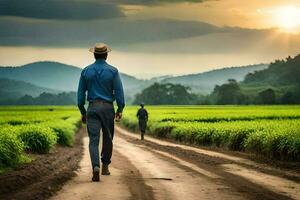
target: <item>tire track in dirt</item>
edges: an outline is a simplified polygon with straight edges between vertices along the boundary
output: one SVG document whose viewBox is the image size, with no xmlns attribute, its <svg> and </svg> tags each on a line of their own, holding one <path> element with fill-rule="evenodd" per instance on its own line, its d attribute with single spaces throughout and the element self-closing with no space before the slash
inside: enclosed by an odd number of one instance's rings
<svg viewBox="0 0 300 200">
<path fill-rule="evenodd" d="M 218 176 L 222 178 L 215 180 L 216 184 L 221 184 L 226 185 L 234 192 L 240 193 L 244 197 L 247 199 L 300 199 L 300 187 L 299 182 L 293 179 L 299 180 L 299 174 L 293 172 L 293 177 L 292 180 L 284 178 L 286 172 L 282 171 L 282 176 L 276 176 L 280 172 L 277 168 L 272 175 L 272 167 L 266 166 L 267 170 L 262 170 L 265 166 L 246 159 L 201 149 L 197 149 L 197 151 L 193 151 L 194 147 L 180 148 L 184 145 L 178 145 L 163 141 L 160 141 L 156 139 L 150 138 L 142 142 L 138 140 L 138 136 L 130 133 L 117 127 L 120 137 L 128 141 L 137 145 L 147 151 L 155 153 L 165 159 L 173 160 L 175 164 L 183 166 L 185 168 L 189 168 L 195 172 L 199 171 L 190 166 L 192 162 L 195 165 L 200 169 Z M 260 171 L 266 171 L 270 173 L 269 175 Z"/>
<path fill-rule="evenodd" d="M 100 182 L 92 182 L 91 179 L 92 171 L 91 167 L 89 154 L 88 149 L 88 136 L 83 139 L 84 146 L 84 150 L 83 157 L 80 163 L 80 168 L 77 172 L 77 176 L 72 179 L 65 184 L 61 191 L 60 191 L 50 199 L 55 200 L 61 200 L 70 199 L 74 200 L 85 199 L 85 200 L 92 199 L 90 200 L 98 199 L 121 200 L 137 200 L 135 199 L 154 200 L 152 189 L 151 187 L 146 185 L 141 177 L 140 171 L 124 156 L 116 149 L 114 150 L 112 163 L 110 166 L 111 176 L 100 176 Z"/>
<path fill-rule="evenodd" d="M 151 186 L 154 193 L 154 199 L 179 200 L 185 199 L 186 200 L 192 200 L 196 199 L 211 200 L 220 199 L 224 200 L 235 199 L 245 199 L 242 194 L 239 193 L 218 181 L 218 177 L 210 177 L 202 170 L 196 172 L 188 167 L 184 167 L 175 162 L 171 159 L 158 155 L 158 153 L 154 151 L 137 144 L 133 144 L 133 141 L 128 141 L 119 135 L 115 140 L 115 148 L 122 154 L 127 157 L 140 172 L 147 185 Z M 200 177 L 198 173 L 201 173 Z"/>
</svg>

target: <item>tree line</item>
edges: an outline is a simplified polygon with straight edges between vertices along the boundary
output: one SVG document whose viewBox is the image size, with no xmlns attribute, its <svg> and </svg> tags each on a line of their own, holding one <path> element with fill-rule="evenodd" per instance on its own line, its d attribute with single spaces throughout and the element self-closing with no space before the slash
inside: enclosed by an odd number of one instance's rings
<svg viewBox="0 0 300 200">
<path fill-rule="evenodd" d="M 300 104 L 300 55 L 297 56 L 292 59 L 290 56 L 283 60 L 276 60 L 269 65 L 266 69 L 247 74 L 244 80 L 238 83 L 235 79 L 230 79 L 225 83 L 221 85 L 216 85 L 211 93 L 208 95 L 193 94 L 190 88 L 177 84 L 173 84 L 169 83 L 163 84 L 156 83 L 145 89 L 140 93 L 136 95 L 134 102 L 136 104 L 143 102 L 152 105 L 160 105 L 171 104 L 175 105 L 190 104 L 202 104 L 207 105 L 211 104 L 224 105 L 233 104 L 231 105 L 266 104 Z"/>
<path fill-rule="evenodd" d="M 254 94 L 248 94 L 243 91 L 237 81 L 233 79 L 229 79 L 228 82 L 221 85 L 216 85 L 212 93 L 208 95 L 193 94 L 189 88 L 179 84 L 170 84 L 172 83 L 162 84 L 156 83 L 145 89 L 135 97 L 134 104 L 138 104 L 143 103 L 150 105 L 238 105 L 261 104 L 300 104 L 300 92 L 294 92 L 288 91 L 282 94 L 283 95 L 278 95 L 274 89 L 270 88 L 265 89 Z"/>
<path fill-rule="evenodd" d="M 44 92 L 37 97 L 34 97 L 30 95 L 25 95 L 17 99 L 4 99 L 0 100 L 0 105 L 76 105 L 77 96 L 76 92 L 64 92 L 56 94 Z"/>
</svg>

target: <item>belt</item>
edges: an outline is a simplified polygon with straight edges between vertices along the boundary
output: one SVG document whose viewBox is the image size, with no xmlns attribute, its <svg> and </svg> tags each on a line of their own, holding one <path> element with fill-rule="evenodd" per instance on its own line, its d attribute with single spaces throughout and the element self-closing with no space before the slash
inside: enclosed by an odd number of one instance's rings
<svg viewBox="0 0 300 200">
<path fill-rule="evenodd" d="M 91 105 L 96 104 L 108 104 L 113 105 L 113 103 L 112 102 L 101 99 L 97 99 L 90 102 Z"/>
</svg>

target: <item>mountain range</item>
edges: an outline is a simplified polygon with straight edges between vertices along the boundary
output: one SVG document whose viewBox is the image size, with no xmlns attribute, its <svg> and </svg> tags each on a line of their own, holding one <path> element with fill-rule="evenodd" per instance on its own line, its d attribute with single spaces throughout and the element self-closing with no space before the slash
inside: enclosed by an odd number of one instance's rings
<svg viewBox="0 0 300 200">
<path fill-rule="evenodd" d="M 0 94 L 10 97 L 18 97 L 27 94 L 27 95 L 36 96 L 43 92 L 56 93 L 62 92 L 77 91 L 78 81 L 82 69 L 77 67 L 56 62 L 45 61 L 43 62 L 37 62 L 15 67 L 0 67 Z M 241 67 L 237 67 L 225 68 L 202 73 L 170 77 L 171 76 L 161 77 L 157 77 L 147 80 L 138 79 L 133 76 L 121 73 L 121 78 L 123 82 L 126 98 L 130 102 L 136 94 L 140 92 L 145 88 L 156 82 L 167 83 L 167 82 L 185 85 L 191 88 L 193 92 L 198 93 L 207 94 L 212 91 L 216 84 L 223 84 L 229 79 L 235 79 L 239 81 L 243 80 L 246 74 L 265 69 L 269 65 L 263 64 L 258 65 L 253 65 Z"/>
<path fill-rule="evenodd" d="M 237 81 L 242 81 L 248 73 L 253 73 L 253 72 L 262 70 L 267 68 L 269 66 L 266 64 L 258 64 L 256 65 L 242 66 L 238 67 L 234 67 L 218 69 L 202 73 L 186 75 L 166 78 L 161 81 L 161 82 L 166 83 L 170 83 L 179 84 L 187 86 L 191 88 L 193 92 L 198 93 L 204 94 L 208 94 L 212 91 L 215 86 L 216 85 L 220 85 L 224 83 L 229 79 L 234 79 Z"/>
<path fill-rule="evenodd" d="M 42 93 L 45 92 L 53 93 L 57 93 L 60 91 L 47 88 L 41 87 L 23 81 L 11 80 L 13 79 L 0 78 L 0 86 L 1 84 L 0 93 L 1 99 L 16 99 L 21 97 L 25 95 L 29 95 L 33 97 L 37 97 L 38 96 Z"/>
</svg>

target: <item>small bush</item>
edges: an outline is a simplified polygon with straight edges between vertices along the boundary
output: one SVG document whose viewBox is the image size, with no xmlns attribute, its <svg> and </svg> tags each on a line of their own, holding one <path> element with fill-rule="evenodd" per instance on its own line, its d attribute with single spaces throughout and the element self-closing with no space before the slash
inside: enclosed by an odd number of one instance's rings
<svg viewBox="0 0 300 200">
<path fill-rule="evenodd" d="M 13 127 L 9 127 L 3 128 L 1 129 L 0 134 L 0 167 L 12 167 L 20 163 L 21 157 L 22 159 L 24 149 L 24 145 L 22 141 L 18 140 L 16 133 L 16 132 Z"/>
<path fill-rule="evenodd" d="M 50 125 L 47 125 L 56 133 L 57 137 L 57 143 L 66 146 L 72 146 L 74 142 L 74 138 L 75 134 L 77 128 L 76 125 L 74 125 L 67 123 L 63 121 L 57 121 L 48 124 Z"/>
<path fill-rule="evenodd" d="M 64 127 L 53 127 L 53 129 L 56 133 L 58 138 L 57 141 L 57 143 L 63 145 L 68 146 L 72 146 L 74 142 L 74 132 L 71 131 Z"/>
<path fill-rule="evenodd" d="M 49 127 L 40 125 L 40 126 L 35 125 L 35 126 L 31 125 L 27 125 L 25 126 L 20 126 L 19 129 L 19 138 L 24 142 L 25 146 L 26 149 L 37 153 L 48 153 L 53 147 L 56 143 L 57 139 L 57 136 L 55 132 L 50 128 Z"/>
<path fill-rule="evenodd" d="M 228 145 L 229 149 L 233 150 L 237 150 L 239 151 L 244 150 L 244 143 L 246 140 L 248 136 L 252 131 L 247 129 L 235 129 L 229 134 L 228 141 Z"/>
<path fill-rule="evenodd" d="M 211 138 L 212 144 L 213 144 L 218 147 L 222 147 L 227 145 L 226 144 L 228 141 L 229 136 L 231 132 L 231 130 L 227 129 L 218 129 L 218 131 L 214 131 L 212 135 L 211 134 Z"/>
<path fill-rule="evenodd" d="M 172 130 L 175 126 L 171 123 L 152 123 L 154 124 L 149 124 L 149 128 L 150 132 L 151 133 L 156 136 L 159 137 L 166 138 L 170 137 L 170 132 L 171 134 Z"/>
<path fill-rule="evenodd" d="M 196 144 L 205 145 L 210 145 L 212 140 L 211 137 L 213 133 L 214 129 L 209 129 L 203 128 L 205 129 L 196 130 L 199 132 L 197 132 L 195 140 L 196 140 Z"/>
<path fill-rule="evenodd" d="M 29 122 L 25 120 L 11 120 L 6 123 L 13 126 L 14 126 L 26 124 L 29 124 Z"/>
<path fill-rule="evenodd" d="M 123 126 L 127 127 L 129 130 L 134 131 L 138 131 L 138 123 L 137 119 L 133 118 L 135 119 L 123 118 L 121 122 Z"/>
</svg>

